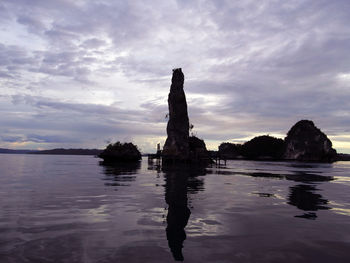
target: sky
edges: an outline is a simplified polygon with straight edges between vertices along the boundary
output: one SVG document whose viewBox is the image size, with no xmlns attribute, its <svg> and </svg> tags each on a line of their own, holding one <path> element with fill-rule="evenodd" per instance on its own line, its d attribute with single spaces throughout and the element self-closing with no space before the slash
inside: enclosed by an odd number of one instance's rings
<svg viewBox="0 0 350 263">
<path fill-rule="evenodd" d="M 157 142 L 164 143 L 166 136 L 167 97 L 170 89 L 172 69 L 181 67 L 185 75 L 184 89 L 186 94 L 190 121 L 194 126 L 193 133 L 206 141 L 207 148 L 215 150 L 221 142 L 241 143 L 259 135 L 269 135 L 284 138 L 289 129 L 300 119 L 312 119 L 316 126 L 328 135 L 338 152 L 350 153 L 350 0 L 259 0 L 177 0 L 132 0 L 128 1 L 90 0 L 0 0 L 0 148 L 20 149 L 85 148 L 104 148 L 108 143 L 118 141 L 136 143 L 142 152 L 155 152 Z"/>
</svg>

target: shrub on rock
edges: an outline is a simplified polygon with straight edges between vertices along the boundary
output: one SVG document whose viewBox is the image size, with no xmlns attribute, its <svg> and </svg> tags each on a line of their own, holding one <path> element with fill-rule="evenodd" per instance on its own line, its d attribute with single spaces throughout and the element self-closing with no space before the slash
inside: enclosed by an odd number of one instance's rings
<svg viewBox="0 0 350 263">
<path fill-rule="evenodd" d="M 116 162 L 120 161 L 124 162 L 129 161 L 139 161 L 141 158 L 141 154 L 137 147 L 137 146 L 132 143 L 120 143 L 119 141 L 113 144 L 109 144 L 106 148 L 99 156 L 100 158 L 104 159 L 105 162 Z"/>
</svg>

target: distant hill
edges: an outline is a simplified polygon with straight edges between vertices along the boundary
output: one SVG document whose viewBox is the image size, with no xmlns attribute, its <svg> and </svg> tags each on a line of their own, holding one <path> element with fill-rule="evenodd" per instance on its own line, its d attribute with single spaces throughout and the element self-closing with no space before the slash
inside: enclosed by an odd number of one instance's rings
<svg viewBox="0 0 350 263">
<path fill-rule="evenodd" d="M 347 154 L 339 153 L 337 157 L 338 157 L 337 160 L 340 161 L 350 161 L 350 154 Z"/>
<path fill-rule="evenodd" d="M 10 149 L 0 148 L 0 153 L 15 154 L 24 154 L 33 152 L 33 150 L 22 149 L 16 150 Z"/>
<path fill-rule="evenodd" d="M 65 155 L 96 155 L 100 154 L 103 150 L 95 149 L 68 149 L 60 148 L 48 150 L 39 150 L 41 151 L 35 150 L 21 149 L 17 150 L 11 149 L 0 148 L 0 153 L 13 154 L 44 154 Z"/>
<path fill-rule="evenodd" d="M 95 149 L 70 149 L 56 148 L 58 149 L 45 150 L 28 152 L 31 154 L 44 154 L 63 155 L 97 155 L 101 153 L 102 151 L 103 150 Z"/>
</svg>

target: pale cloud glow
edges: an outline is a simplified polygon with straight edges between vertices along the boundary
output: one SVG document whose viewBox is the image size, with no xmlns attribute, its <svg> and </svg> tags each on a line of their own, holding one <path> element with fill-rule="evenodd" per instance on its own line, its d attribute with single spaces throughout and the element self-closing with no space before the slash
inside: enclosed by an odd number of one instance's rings
<svg viewBox="0 0 350 263">
<path fill-rule="evenodd" d="M 350 73 L 340 73 L 339 75 L 338 73 L 336 77 L 341 84 L 345 84 L 350 85 Z"/>
<path fill-rule="evenodd" d="M 185 74 L 185 85 L 190 121 L 195 125 L 194 133 L 206 141 L 209 149 L 215 149 L 223 141 L 243 142 L 257 135 L 268 134 L 283 138 L 291 126 L 300 119 L 312 119 L 319 128 L 330 136 L 337 150 L 349 153 L 350 119 L 348 114 L 350 106 L 350 54 L 349 1 L 344 0 L 334 1 L 253 1 L 175 0 L 131 1 L 3 0 L 0 5 L 0 147 L 19 148 L 43 148 L 66 147 L 103 148 L 108 140 L 135 141 L 144 152 L 154 151 L 156 144 L 165 140 L 166 130 L 167 97 L 170 85 L 172 68 L 182 67 Z"/>
</svg>

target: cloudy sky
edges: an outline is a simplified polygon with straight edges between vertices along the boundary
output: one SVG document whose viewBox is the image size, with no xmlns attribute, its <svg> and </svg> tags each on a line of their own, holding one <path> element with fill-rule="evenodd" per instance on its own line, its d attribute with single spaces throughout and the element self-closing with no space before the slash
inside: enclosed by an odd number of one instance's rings
<svg viewBox="0 0 350 263">
<path fill-rule="evenodd" d="M 183 67 L 190 122 L 194 124 L 194 133 L 206 141 L 208 148 L 215 149 L 222 141 L 243 142 L 257 135 L 269 134 L 283 138 L 293 124 L 302 119 L 310 119 L 329 136 L 338 152 L 350 152 L 350 1 L 346 0 L 236 0 L 151 0 L 110 1 L 103 0 L 0 0 L 0 148 L 48 149 L 57 147 L 74 148 L 102 148 L 110 141 L 133 141 L 144 152 L 155 151 L 156 142 L 164 142 L 166 135 L 167 98 L 173 68 Z"/>
</svg>

